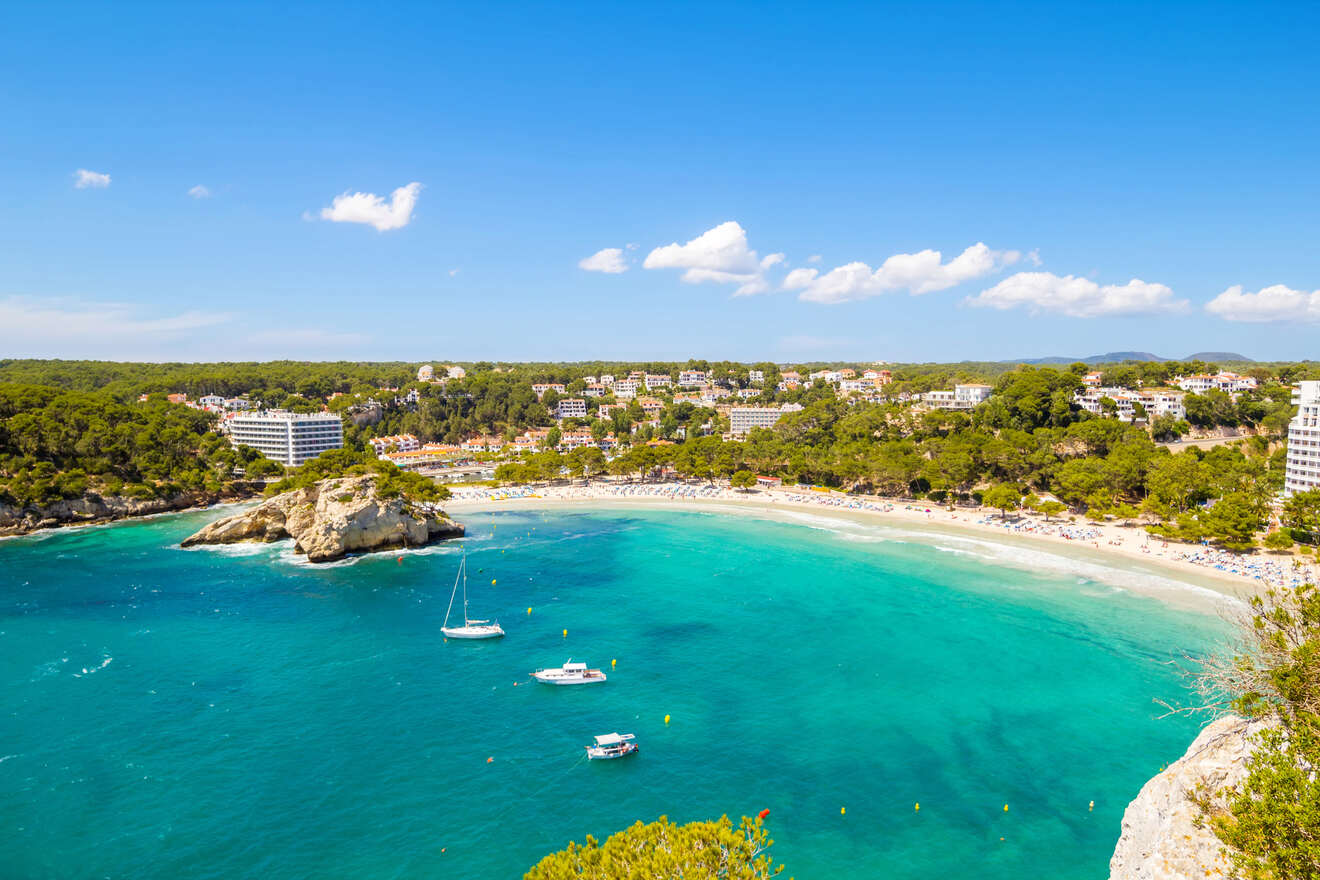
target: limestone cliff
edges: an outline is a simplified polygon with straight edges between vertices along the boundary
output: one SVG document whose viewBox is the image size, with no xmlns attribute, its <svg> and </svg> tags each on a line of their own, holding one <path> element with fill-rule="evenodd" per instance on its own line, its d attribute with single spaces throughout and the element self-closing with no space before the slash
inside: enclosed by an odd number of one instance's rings
<svg viewBox="0 0 1320 880">
<path fill-rule="evenodd" d="M 462 536 L 465 528 L 440 513 L 425 510 L 401 498 L 380 498 L 374 475 L 324 479 L 311 486 L 277 495 L 246 511 L 215 521 L 183 541 L 181 546 L 295 539 L 295 551 L 306 554 L 310 562 L 325 562 L 341 558 L 347 554 L 422 545 L 432 541 Z"/>
<path fill-rule="evenodd" d="M 1244 776 L 1244 764 L 1252 749 L 1250 735 L 1258 728 L 1232 716 L 1219 719 L 1204 729 L 1181 758 L 1146 784 L 1124 813 L 1120 838 L 1110 864 L 1110 880 L 1186 880 L 1227 876 L 1229 862 L 1217 837 L 1207 828 L 1195 827 L 1198 808 L 1187 796 L 1203 784 L 1211 791 L 1236 784 Z"/>
<path fill-rule="evenodd" d="M 40 505 L 20 506 L 0 503 L 0 536 L 20 535 L 38 530 L 63 526 L 92 524 L 206 506 L 251 496 L 260 490 L 249 484 L 236 484 L 222 493 L 200 492 L 184 492 L 166 497 L 142 499 L 123 496 L 104 496 L 90 492 L 81 497 L 56 501 Z"/>
</svg>

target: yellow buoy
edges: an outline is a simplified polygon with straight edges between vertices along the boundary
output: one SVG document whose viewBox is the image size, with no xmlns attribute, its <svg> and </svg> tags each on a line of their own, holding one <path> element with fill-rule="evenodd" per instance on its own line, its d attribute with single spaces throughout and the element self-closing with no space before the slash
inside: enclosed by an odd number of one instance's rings
<svg viewBox="0 0 1320 880">
<path fill-rule="evenodd" d="M 668 714 L 667 713 L 664 717 L 664 722 L 667 726 L 670 722 L 670 718 L 672 717 Z"/>
</svg>

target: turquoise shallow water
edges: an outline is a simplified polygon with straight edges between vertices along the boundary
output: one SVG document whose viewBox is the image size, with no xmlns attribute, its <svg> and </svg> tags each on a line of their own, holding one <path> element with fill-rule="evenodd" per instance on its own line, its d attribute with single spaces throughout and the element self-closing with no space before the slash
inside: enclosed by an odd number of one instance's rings
<svg viewBox="0 0 1320 880">
<path fill-rule="evenodd" d="M 438 635 L 458 558 L 458 544 L 316 568 L 295 563 L 284 546 L 178 551 L 176 542 L 215 514 L 199 513 L 0 542 L 0 820 L 5 878 L 515 878 L 545 852 L 664 813 L 681 820 L 770 811 L 776 853 L 796 878 L 1104 877 L 1123 809 L 1146 779 L 1185 750 L 1195 724 L 1159 719 L 1152 698 L 1180 693 L 1168 660 L 1181 649 L 1201 650 L 1220 634 L 1219 620 L 1062 572 L 1035 574 L 925 544 L 896 542 L 858 529 L 826 529 L 714 514 L 616 511 L 465 515 L 474 616 L 498 615 L 509 636 L 495 643 L 443 643 Z M 525 684 L 527 671 L 571 657 L 615 669 L 606 685 L 565 689 Z M 593 733 L 637 732 L 643 751 L 627 761 L 584 763 L 579 756 Z"/>
</svg>

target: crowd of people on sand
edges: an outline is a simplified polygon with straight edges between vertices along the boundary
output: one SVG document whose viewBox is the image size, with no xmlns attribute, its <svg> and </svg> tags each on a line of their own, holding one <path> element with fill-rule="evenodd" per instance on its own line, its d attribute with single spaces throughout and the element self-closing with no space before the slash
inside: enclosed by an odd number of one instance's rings
<svg viewBox="0 0 1320 880">
<path fill-rule="evenodd" d="M 1222 574 L 1249 579 L 1270 587 L 1295 586 L 1315 581 L 1316 573 L 1292 557 L 1274 559 L 1258 554 L 1236 554 L 1206 546 L 1173 544 L 1138 528 L 1076 523 L 1060 519 L 1051 521 L 1020 516 L 1008 518 L 979 509 L 961 508 L 953 510 L 934 504 L 889 501 L 881 498 L 802 489 L 765 488 L 752 492 L 719 485 L 669 482 L 625 483 L 594 481 L 569 485 L 495 487 L 481 486 L 453 486 L 451 503 L 485 503 L 531 499 L 562 501 L 654 499 L 676 501 L 719 501 L 812 506 L 831 509 L 900 514 L 910 518 L 919 517 L 933 523 L 952 521 L 976 527 L 1000 530 L 1010 534 L 1058 539 L 1102 550 L 1106 547 L 1203 568 Z"/>
</svg>

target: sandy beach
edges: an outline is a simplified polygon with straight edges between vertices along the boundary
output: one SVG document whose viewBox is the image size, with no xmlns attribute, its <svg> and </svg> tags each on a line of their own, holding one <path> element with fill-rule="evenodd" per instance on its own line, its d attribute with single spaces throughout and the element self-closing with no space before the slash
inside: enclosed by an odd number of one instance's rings
<svg viewBox="0 0 1320 880">
<path fill-rule="evenodd" d="M 781 489 L 735 490 L 723 487 L 663 483 L 629 484 L 594 482 L 586 486 L 522 487 L 450 487 L 455 496 L 443 506 L 452 513 L 545 507 L 607 508 L 642 507 L 752 515 L 809 525 L 812 518 L 823 517 L 842 522 L 888 526 L 902 531 L 894 537 L 935 543 L 949 538 L 966 543 L 969 552 L 981 551 L 990 558 L 1029 568 L 1061 568 L 1060 560 L 1070 561 L 1069 570 L 1159 596 L 1169 602 L 1206 607 L 1242 599 L 1270 587 L 1297 585 L 1315 579 L 1314 565 L 1295 565 L 1293 557 L 1262 554 L 1232 554 L 1212 548 L 1165 541 L 1137 526 L 1043 518 L 1038 515 L 1018 515 L 1003 519 L 997 510 L 964 508 L 951 511 L 938 506 L 839 493 Z"/>
</svg>

